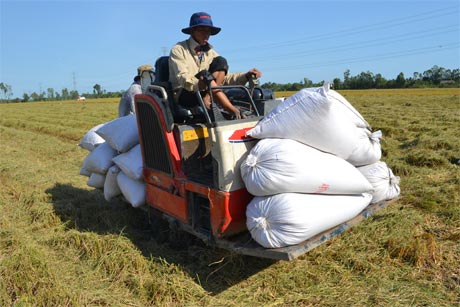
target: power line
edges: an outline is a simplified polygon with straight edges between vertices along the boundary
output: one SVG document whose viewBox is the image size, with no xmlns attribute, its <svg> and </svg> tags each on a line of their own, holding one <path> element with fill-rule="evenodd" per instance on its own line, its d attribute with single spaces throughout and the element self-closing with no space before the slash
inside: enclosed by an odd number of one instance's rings
<svg viewBox="0 0 460 307">
<path fill-rule="evenodd" d="M 399 51 L 391 53 L 382 54 L 356 58 L 343 59 L 332 62 L 321 64 L 313 64 L 315 63 L 307 64 L 297 64 L 294 66 L 290 66 L 274 67 L 273 70 L 282 71 L 306 69 L 307 68 L 315 68 L 355 63 L 362 62 L 366 62 L 378 60 L 397 58 L 415 55 L 418 54 L 424 54 L 438 52 L 458 48 L 460 47 L 459 41 L 454 43 L 450 43 L 422 48 Z"/>
<path fill-rule="evenodd" d="M 426 20 L 455 14 L 458 15 L 458 7 L 449 7 L 447 8 L 441 9 L 410 16 L 406 18 L 393 19 L 369 25 L 365 25 L 331 33 L 321 34 L 297 38 L 293 40 L 284 41 L 265 44 L 259 44 L 243 48 L 245 49 L 255 49 L 255 50 L 263 48 L 278 48 L 299 45 L 314 42 L 328 40 L 340 37 L 340 38 L 361 33 L 373 31 L 380 29 L 386 29 L 411 23 L 426 21 Z M 225 50 L 226 53 L 236 52 L 240 52 L 242 48 Z"/>
<path fill-rule="evenodd" d="M 419 39 L 424 39 L 442 34 L 454 32 L 459 32 L 458 26 L 450 26 L 446 27 L 442 27 L 443 31 L 434 31 L 438 29 L 421 29 L 416 32 L 413 32 L 400 35 L 386 37 L 373 40 L 369 40 L 347 44 L 331 48 L 327 48 L 312 50 L 306 52 L 296 53 L 303 55 L 314 55 L 320 53 L 322 54 L 340 51 L 348 50 L 352 50 L 358 48 L 363 48 L 379 46 L 404 41 L 406 42 Z"/>
<path fill-rule="evenodd" d="M 273 61 L 280 61 L 280 59 L 288 59 L 292 60 L 292 56 L 311 56 L 320 54 L 321 55 L 342 52 L 342 51 L 362 49 L 372 47 L 386 45 L 403 41 L 406 42 L 419 39 L 425 39 L 443 34 L 455 32 L 459 32 L 457 25 L 449 25 L 449 26 L 432 29 L 420 29 L 416 31 L 398 35 L 394 35 L 375 39 L 349 43 L 335 46 L 330 46 L 304 51 L 288 52 L 290 53 L 283 52 L 282 57 L 278 54 L 266 55 L 263 60 L 273 59 Z"/>
</svg>

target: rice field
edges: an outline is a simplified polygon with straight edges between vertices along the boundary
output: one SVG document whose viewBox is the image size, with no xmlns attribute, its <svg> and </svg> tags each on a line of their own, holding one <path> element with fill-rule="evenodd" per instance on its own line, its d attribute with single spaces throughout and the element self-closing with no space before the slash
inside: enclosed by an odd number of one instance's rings
<svg viewBox="0 0 460 307">
<path fill-rule="evenodd" d="M 92 127 L 116 118 L 118 109 L 118 99 L 87 100 L 84 104 L 73 101 L 58 101 L 0 104 L 0 280 L 0 306 L 273 306 L 281 307 L 294 306 L 460 306 L 460 89 L 400 89 L 382 90 L 340 91 L 375 129 L 383 131 L 383 159 L 401 180 L 401 197 L 397 202 L 339 236 L 291 262 L 273 261 L 237 255 L 207 246 L 200 241 L 180 232 L 168 232 L 158 219 L 118 199 L 106 203 L 101 191 L 86 186 L 87 178 L 79 175 L 80 167 L 88 152 L 76 146 L 84 134 Z M 276 93 L 276 97 L 285 97 L 294 93 Z"/>
</svg>

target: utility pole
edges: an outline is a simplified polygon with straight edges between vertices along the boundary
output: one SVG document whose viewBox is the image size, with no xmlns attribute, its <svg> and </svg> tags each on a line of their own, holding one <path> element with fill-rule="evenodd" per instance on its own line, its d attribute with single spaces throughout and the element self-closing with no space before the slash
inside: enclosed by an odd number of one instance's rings
<svg viewBox="0 0 460 307">
<path fill-rule="evenodd" d="M 76 91 L 76 81 L 75 72 L 72 73 L 73 79 L 73 90 Z"/>
<path fill-rule="evenodd" d="M 163 56 L 167 56 L 166 55 L 167 48 L 163 46 L 162 48 Z"/>
</svg>

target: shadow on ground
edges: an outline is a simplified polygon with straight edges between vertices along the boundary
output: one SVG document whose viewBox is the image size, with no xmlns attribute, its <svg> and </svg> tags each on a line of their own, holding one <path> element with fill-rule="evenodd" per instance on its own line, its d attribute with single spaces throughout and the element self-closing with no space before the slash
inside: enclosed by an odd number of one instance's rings
<svg viewBox="0 0 460 307">
<path fill-rule="evenodd" d="M 87 190 L 74 187 L 68 184 L 57 184 L 45 191 L 51 195 L 55 213 L 66 223 L 68 228 L 105 234 L 122 234 L 131 240 L 142 252 L 145 257 L 163 258 L 169 263 L 178 265 L 202 286 L 206 291 L 217 294 L 257 273 L 275 263 L 275 261 L 271 260 L 239 255 L 207 245 L 202 241 L 189 234 L 182 231 L 171 231 L 168 224 L 162 219 L 148 211 L 134 208 L 129 204 L 118 198 L 108 202 L 104 198 L 102 190 Z"/>
</svg>

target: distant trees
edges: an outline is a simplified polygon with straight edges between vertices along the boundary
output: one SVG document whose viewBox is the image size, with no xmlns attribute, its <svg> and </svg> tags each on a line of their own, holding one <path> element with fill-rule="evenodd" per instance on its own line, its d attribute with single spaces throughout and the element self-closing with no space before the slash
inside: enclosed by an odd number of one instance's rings
<svg viewBox="0 0 460 307">
<path fill-rule="evenodd" d="M 93 87 L 93 93 L 96 97 L 100 97 L 102 94 L 102 89 L 101 85 L 97 84 L 96 83 Z"/>
<path fill-rule="evenodd" d="M 9 101 L 13 94 L 11 86 L 5 83 L 1 82 L 0 85 L 0 90 L 2 93 L 2 100 L 4 100 Z"/>
<path fill-rule="evenodd" d="M 405 87 L 405 83 L 406 81 L 403 73 L 401 73 L 403 72 L 399 73 L 396 79 L 395 86 L 398 88 L 403 88 Z"/>
<path fill-rule="evenodd" d="M 67 88 L 63 88 L 61 91 L 61 96 L 63 100 L 68 100 L 70 97 L 69 92 Z"/>
<path fill-rule="evenodd" d="M 30 100 L 30 96 L 26 93 L 25 94 L 24 92 L 22 101 L 24 102 L 28 102 Z"/>
<path fill-rule="evenodd" d="M 44 91 L 40 92 L 24 93 L 22 95 L 22 99 L 20 98 L 11 99 L 12 95 L 13 95 L 11 86 L 2 82 L 0 85 L 0 102 L 24 102 L 35 101 L 58 100 L 76 100 L 80 95 L 77 90 L 70 90 L 66 88 L 62 88 L 60 92 L 55 90 L 54 88 L 47 88 L 46 92 Z M 93 93 L 86 93 L 80 94 L 88 98 L 110 98 L 121 97 L 123 91 L 115 92 L 107 92 L 97 83 L 93 88 Z"/>
<path fill-rule="evenodd" d="M 395 79 L 387 80 L 379 73 L 375 74 L 369 71 L 363 72 L 355 76 L 351 75 L 350 70 L 345 70 L 343 77 L 343 81 L 339 78 L 334 78 L 332 81 L 334 89 L 368 89 L 375 88 L 379 89 L 388 88 L 405 88 L 428 87 L 460 87 L 460 69 L 446 69 L 435 65 L 422 73 L 414 72 L 412 77 L 406 78 L 403 72 L 400 72 Z M 270 82 L 262 84 L 262 87 L 271 89 L 275 91 L 297 91 L 306 87 L 321 86 L 323 81 L 315 84 L 305 77 L 303 82 L 296 83 L 280 84 Z"/>
<path fill-rule="evenodd" d="M 332 80 L 334 89 L 369 89 L 374 88 L 378 89 L 391 88 L 447 87 L 460 87 L 460 69 L 446 69 L 436 65 L 422 73 L 418 72 L 414 72 L 411 77 L 406 78 L 403 72 L 400 72 L 395 79 L 386 80 L 380 73 L 375 74 L 369 71 L 362 72 L 355 76 L 352 76 L 348 68 L 343 75 L 343 81 L 337 77 Z M 121 97 L 123 90 L 116 92 L 106 92 L 101 85 L 96 83 L 93 87 L 92 93 L 80 93 L 75 90 L 70 90 L 66 88 L 62 88 L 60 92 L 48 87 L 46 92 L 23 93 L 22 99 L 17 98 L 12 100 L 13 93 L 10 85 L 0 82 L 0 102 L 27 102 L 31 100 L 35 101 L 56 100 L 76 100 L 80 95 L 88 98 L 110 98 Z M 322 86 L 324 80 L 316 83 L 305 77 L 301 81 L 292 83 L 281 84 L 272 82 L 268 82 L 261 85 L 264 88 L 272 89 L 274 91 L 297 91 L 303 88 Z"/>
<path fill-rule="evenodd" d="M 47 98 L 50 100 L 54 100 L 55 98 L 55 93 L 53 88 L 48 88 L 47 91 Z"/>
</svg>

